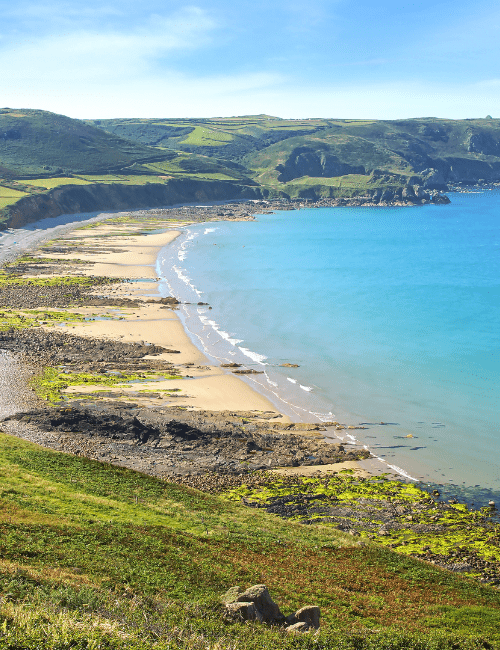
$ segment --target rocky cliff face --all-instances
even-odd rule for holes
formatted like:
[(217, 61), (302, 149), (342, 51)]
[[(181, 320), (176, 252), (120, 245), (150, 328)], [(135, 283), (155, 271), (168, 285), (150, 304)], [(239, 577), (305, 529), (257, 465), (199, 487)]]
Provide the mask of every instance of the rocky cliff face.
[(340, 176), (348, 174), (365, 174), (365, 168), (361, 165), (356, 166), (340, 161), (338, 157), (328, 152), (315, 150), (309, 147), (301, 147), (294, 150), (285, 163), (277, 166), (276, 169), (280, 174), (277, 179), (281, 182), (287, 182), (303, 176), (318, 177), (331, 177)]
[(67, 214), (72, 214), (102, 210), (123, 210), (160, 207), (181, 203), (204, 201), (228, 200), (245, 198), (250, 199), (262, 198), (265, 193), (261, 188), (220, 181), (206, 181), (186, 179), (172, 179), (166, 184), (151, 184), (132, 186), (121, 184), (96, 184), (79, 186), (71, 185), (59, 187), (46, 193), (25, 197), (7, 210), (8, 218), (0, 225), (0, 229), (11, 228), (20, 228), (27, 224), (46, 218)]

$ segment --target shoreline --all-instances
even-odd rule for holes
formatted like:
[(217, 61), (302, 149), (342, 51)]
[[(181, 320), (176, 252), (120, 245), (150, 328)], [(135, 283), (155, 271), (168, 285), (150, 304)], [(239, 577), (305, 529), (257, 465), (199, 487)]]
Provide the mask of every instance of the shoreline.
[[(170, 402), (182, 408), (197, 408), (203, 410), (265, 410), (282, 412), (277, 401), (269, 402), (260, 386), (254, 382), (252, 376), (237, 376), (213, 365), (193, 342), (175, 311), (158, 311), (168, 307), (150, 304), (130, 311), (126, 318), (119, 321), (102, 318), (81, 328), (70, 324), (70, 330), (91, 337), (120, 338), (129, 341), (145, 341), (158, 345), (167, 344), (182, 351), (175, 357), (177, 365), (186, 365), (184, 372), (189, 372), (190, 381), (187, 394), (181, 394), (187, 382), (182, 379), (159, 382), (145, 386), (144, 390), (149, 390), (159, 396), (170, 388), (178, 392), (178, 397), (169, 392)], [(78, 273), (89, 276), (100, 275), (132, 280), (122, 285), (119, 291), (113, 289), (110, 294), (131, 300), (156, 295), (151, 293), (153, 286), (157, 289), (155, 266), (158, 253), (164, 245), (173, 242), (179, 233), (171, 219), (174, 212), (180, 212), (185, 220), (176, 226), (203, 225), (229, 218), (234, 221), (235, 215), (231, 213), (235, 207), (243, 210), (243, 220), (254, 220), (253, 214), (271, 212), (269, 202), (257, 201), (239, 201), (235, 202), (214, 202), (210, 205), (189, 204), (171, 208), (133, 211), (124, 213), (93, 215), (89, 221), (63, 226), (71, 239), (71, 230), (82, 228), (80, 235), (90, 235), (95, 229), (88, 229), (94, 223), (99, 237), (112, 234), (98, 231), (106, 228), (106, 221), (139, 217), (159, 219), (162, 215), (166, 218), (170, 233), (140, 235), (142, 245), (146, 236), (149, 243), (141, 250), (136, 238), (106, 238), (102, 241), (123, 247), (127, 243), (127, 252), (107, 252), (100, 256), (94, 252), (88, 255), (79, 255), (81, 260), (92, 263), (93, 272), (83, 266)], [(370, 460), (360, 461), (364, 470), (376, 474), (387, 472), (399, 480), (428, 481), (414, 478), (401, 468), (375, 455)], [(328, 439), (334, 443), (340, 442), (354, 449), (370, 449), (351, 435), (354, 431), (345, 432), (346, 424), (340, 438), (332, 427)], [(148, 406), (161, 404), (158, 397), (148, 399), (141, 397), (140, 402)], [(70, 260), (74, 253), (54, 254), (59, 260)], [(165, 325), (163, 336), (158, 335), (158, 323)], [(146, 317), (147, 326), (137, 326), (145, 321), (140, 316)], [(294, 421), (307, 419), (295, 417), (289, 413)], [(455, 495), (453, 485), (448, 496)], [(309, 207), (306, 202), (296, 207)], [(79, 392), (70, 388), (68, 394)], [(190, 220), (196, 211), (198, 218)], [(91, 387), (81, 393), (94, 391)], [(132, 260), (130, 250), (135, 252)]]
[[(83, 322), (41, 323), (41, 329), (48, 337), (63, 332), (66, 337), (76, 335), (82, 340), (109, 342), (111, 347), (121, 345), (153, 347), (154, 364), (167, 364), (169, 377), (154, 377), (134, 380), (127, 385), (109, 389), (95, 388), (97, 380), (85, 385), (79, 384), (66, 386), (59, 395), (79, 408), (85, 408), (92, 400), (95, 405), (121, 405), (132, 400), (135, 406), (145, 410), (173, 409), (179, 416), (181, 411), (193, 414), (220, 413), (220, 418), (242, 414), (249, 418), (256, 418), (254, 427), (287, 437), (290, 431), (309, 440), (308, 444), (317, 444), (325, 427), (295, 425), (261, 394), (228, 369), (212, 364), (191, 341), (175, 311), (177, 301), (171, 298), (161, 298), (157, 292), (158, 284), (155, 268), (158, 251), (179, 236), (178, 228), (192, 223), (192, 211), (184, 206), (183, 221), (173, 220), (173, 209), (145, 214), (141, 211), (142, 222), (137, 227), (137, 213), (101, 216), (89, 222), (65, 227), (65, 232), (55, 239), (49, 233), (42, 233), (43, 243), (26, 258), (20, 258), (8, 268), (27, 280), (34, 278), (39, 282), (49, 282), (52, 276), (58, 277), (62, 270), (76, 281), (94, 280), (99, 277), (112, 279), (117, 282), (99, 288), (97, 301), (104, 304), (96, 310), (91, 298), (89, 306), (70, 307), (63, 303), (50, 304), (51, 300), (42, 298), (43, 309), (68, 309)], [(310, 461), (305, 456), (298, 464), (306, 463), (320, 471), (320, 466), (326, 465), (325, 471), (334, 471), (337, 466), (330, 457), (339, 455), (338, 445), (324, 441), (329, 448), (322, 460)], [(209, 207), (197, 206), (200, 222), (211, 216)], [(340, 455), (351, 461), (359, 451), (350, 448), (345, 454), (341, 448)], [(272, 461), (274, 467), (288, 467), (284, 457)], [(60, 364), (55, 367), (63, 373), (71, 373), (70, 366)], [(235, 204), (225, 204), (214, 210), (234, 210)], [(153, 363), (151, 354), (142, 358)], [(137, 391), (134, 381), (139, 381), (141, 390)], [(41, 436), (33, 434), (39, 443)], [(37, 269), (37, 258), (42, 266)], [(272, 428), (266, 423), (271, 418)], [(248, 212), (248, 203), (242, 210)], [(12, 352), (17, 348), (9, 344)]]
[[(373, 465), (375, 462), (378, 466), (377, 469), (379, 473), (385, 471), (391, 472), (401, 480), (410, 480), (424, 484), (428, 484), (438, 488), (446, 493), (448, 498), (457, 498), (462, 499), (468, 503), (473, 503), (485, 505), (492, 499), (498, 502), (498, 495), (491, 486), (479, 489), (479, 486), (472, 485), (477, 481), (475, 481), (466, 485), (464, 480), (463, 482), (463, 487), (460, 483), (463, 477), (457, 476), (456, 472), (451, 478), (456, 480), (450, 482), (445, 478), (440, 478), (439, 474), (436, 474), (434, 468), (425, 464), (418, 466), (417, 459), (411, 464), (404, 464), (403, 459), (391, 458), (389, 453), (389, 458), (381, 458), (370, 461)], [(207, 344), (206, 348), (213, 349), (216, 353), (216, 357), (219, 361), (224, 360), (231, 360), (219, 350), (219, 348), (230, 348), (229, 344), (219, 339), (218, 330), (226, 330), (226, 332), (222, 331), (222, 334), (227, 334), (227, 332), (236, 332), (235, 336), (239, 338), (244, 338), (245, 336), (240, 329), (236, 326), (234, 317), (231, 321), (232, 325), (224, 320), (219, 309), (219, 313), (209, 311), (211, 320), (210, 323), (215, 322), (214, 327), (215, 332), (210, 331), (209, 341), (211, 341), (211, 345)], [(379, 417), (375, 419), (365, 418), (361, 415), (357, 420), (355, 417), (349, 419), (349, 415), (345, 413), (343, 415), (335, 408), (331, 408), (335, 413), (340, 414), (339, 418), (332, 417), (328, 419), (339, 419), (348, 423), (362, 422), (362, 420), (369, 419), (377, 424), (379, 419), (384, 420), (390, 419), (387, 413), (381, 412)], [(193, 278), (196, 278), (192, 281), (201, 290), (205, 290), (202, 283), (198, 284), (197, 277), (199, 281), (201, 279), (200, 268), (198, 268), (194, 265), (192, 265)], [(269, 355), (269, 349), (266, 353), (266, 348), (261, 346), (257, 347), (254, 341), (253, 347), (249, 344), (243, 343), (239, 345), (247, 345), (255, 352), (257, 357), (262, 352)], [(380, 451), (367, 440), (366, 441), (367, 447), (372, 454), (376, 455), (380, 454), (384, 455), (384, 452)], [(182, 300), (193, 300), (190, 291), (189, 294), (176, 293), (174, 291), (173, 295)], [(260, 379), (262, 376), (262, 380), (265, 384), (265, 375), (255, 376), (255, 377), (250, 376), (246, 379), (253, 382)], [(183, 267), (182, 272), (186, 275), (190, 276), (190, 265), (186, 262), (187, 266)], [(236, 227), (236, 231), (245, 239), (246, 225), (244, 225), (245, 230), (243, 233), (241, 228)], [(187, 306), (186, 309), (190, 310), (195, 317), (197, 310), (195, 306)], [(257, 363), (250, 362), (250, 367), (254, 367), (259, 370), (264, 370), (264, 367), (259, 367)], [(354, 441), (357, 445), (363, 446), (364, 442), (358, 438), (358, 439)], [(214, 239), (210, 235), (209, 243), (211, 248), (212, 241), (219, 241), (218, 239)], [(217, 310), (217, 302), (214, 297), (214, 310)], [(203, 228), (197, 228), (196, 229), (199, 233), (203, 233)], [(306, 380), (312, 387), (313, 384), (309, 376), (309, 382)], [(241, 362), (241, 358), (234, 358), (235, 361)], [(296, 361), (292, 358), (287, 358), (286, 361)], [(410, 443), (409, 446), (417, 445), (420, 443)], [(413, 435), (408, 435), (407, 438), (411, 438), (416, 437)], [(393, 445), (402, 444), (404, 443), (394, 442)], [(241, 241), (240, 245), (249, 242)], [(179, 250), (179, 245), (176, 243), (176, 249)], [(356, 434), (357, 432), (353, 431), (349, 434)], [(177, 253), (174, 252), (173, 258), (175, 258)], [(209, 296), (206, 300), (213, 300)], [(214, 345), (214, 342), (221, 344), (219, 345)], [(363, 464), (366, 465), (368, 461), (364, 461)], [(260, 386), (255, 386), (259, 391)], [(199, 333), (202, 330), (194, 330)], [(202, 294), (201, 300), (205, 299)], [(391, 423), (397, 420), (390, 420)], [(472, 490), (471, 486), (477, 489)], [(180, 283), (175, 283), (176, 287)], [(270, 374), (271, 378), (274, 378), (272, 374)], [(371, 435), (367, 437), (374, 438)], [(211, 296), (208, 292), (206, 295)], [(198, 250), (195, 246), (194, 250)], [(293, 373), (290, 377), (294, 377)], [(207, 329), (210, 329), (207, 324)], [(223, 359), (224, 355), (227, 358)], [(201, 248), (199, 250), (206, 250)], [(287, 387), (285, 383), (285, 390)], [(287, 393), (285, 393), (285, 400)], [(365, 432), (358, 432), (361, 434)], [(213, 250), (219, 250), (214, 248)], [(300, 364), (302, 362), (298, 360)], [(359, 413), (361, 411), (355, 411)], [(386, 424), (381, 422), (380, 424)], [(273, 362), (275, 363), (274, 357)], [(232, 349), (237, 349), (233, 347)]]

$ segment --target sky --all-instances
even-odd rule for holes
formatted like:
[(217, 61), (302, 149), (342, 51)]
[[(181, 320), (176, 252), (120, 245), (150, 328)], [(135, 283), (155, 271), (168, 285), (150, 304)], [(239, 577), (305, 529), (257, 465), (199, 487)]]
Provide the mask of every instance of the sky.
[(76, 118), (161, 117), (206, 117), (265, 114), (289, 118), (363, 118), (394, 119), (412, 117), (500, 117), (500, 2), (488, 0), (419, 1), (325, 0), (196, 0), (191, 5), (173, 0), (65, 0), (0, 0), (0, 106), (44, 109)]

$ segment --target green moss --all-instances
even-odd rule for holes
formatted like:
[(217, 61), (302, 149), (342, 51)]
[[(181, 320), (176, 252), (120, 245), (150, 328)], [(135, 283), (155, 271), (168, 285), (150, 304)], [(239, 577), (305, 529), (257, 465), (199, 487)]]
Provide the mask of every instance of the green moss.
[(124, 372), (117, 375), (111, 375), (96, 373), (73, 373), (68, 371), (62, 372), (55, 368), (47, 367), (41, 375), (32, 380), (32, 386), (39, 397), (52, 403), (60, 401), (63, 397), (62, 391), (71, 386), (86, 386), (90, 385), (103, 386), (122, 386), (129, 385), (129, 382), (147, 383), (146, 382), (175, 379), (179, 379), (179, 375), (169, 375), (159, 372), (142, 372), (137, 374)]
[(17, 330), (44, 325), (51, 326), (60, 323), (68, 322), (77, 323), (83, 323), (86, 318), (84, 315), (66, 311), (32, 310), (15, 311), (9, 310), (0, 311), (0, 331), (7, 331), (13, 329)]
[(0, 269), (0, 287), (19, 286), (58, 286), (56, 285), (69, 286), (73, 285), (88, 286), (110, 284), (121, 281), (120, 279), (99, 277), (83, 276), (53, 276), (45, 278), (33, 277), (20, 277), (16, 275), (6, 273)]

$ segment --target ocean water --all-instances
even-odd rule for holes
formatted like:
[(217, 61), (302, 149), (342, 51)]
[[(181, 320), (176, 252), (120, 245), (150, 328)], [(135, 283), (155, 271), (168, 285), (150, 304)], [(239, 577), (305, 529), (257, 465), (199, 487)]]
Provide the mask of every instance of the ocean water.
[[(195, 304), (183, 305), (181, 315), (196, 344), (215, 360), (243, 362), (263, 373), (246, 378), (297, 420), (332, 420), (367, 428), (345, 431), (346, 441), (354, 440), (368, 447), (385, 465), (409, 477), (435, 484), (446, 483), (459, 496), (478, 500), (500, 496), (500, 432), (499, 428), (500, 360), (500, 192), (453, 193), (451, 206), (304, 209), (257, 216), (257, 222), (218, 222), (190, 227), (172, 244), (163, 249), (158, 259), (158, 273), (163, 279), (162, 292)], [(283, 363), (299, 364), (299, 368), (281, 367)]]

